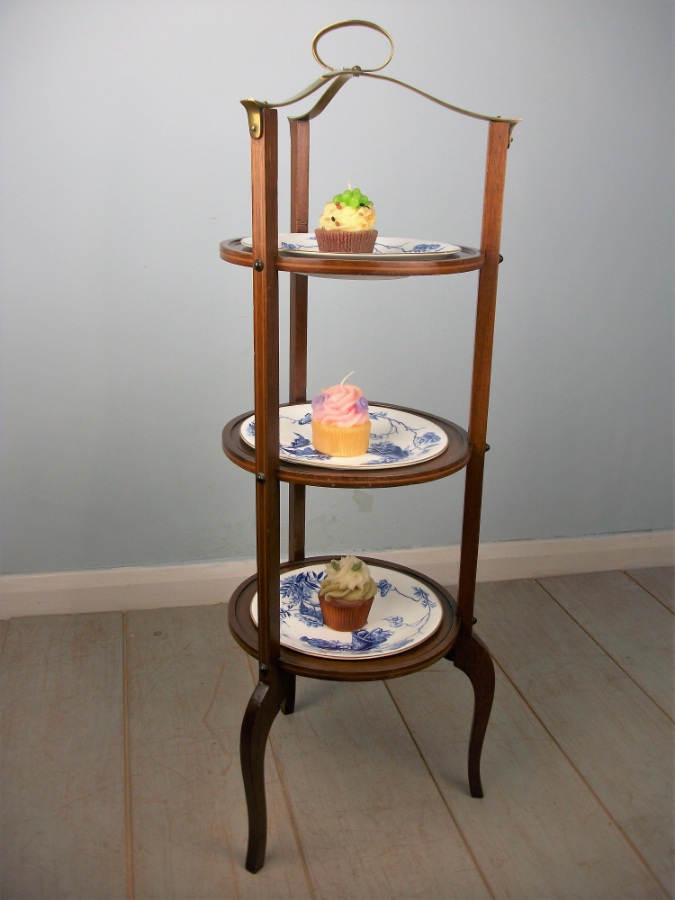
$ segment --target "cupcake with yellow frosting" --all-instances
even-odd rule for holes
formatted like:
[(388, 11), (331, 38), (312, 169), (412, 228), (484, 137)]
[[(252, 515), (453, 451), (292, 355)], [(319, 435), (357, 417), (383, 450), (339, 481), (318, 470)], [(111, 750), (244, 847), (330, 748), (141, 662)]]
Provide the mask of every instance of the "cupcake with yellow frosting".
[(317, 452), (330, 456), (337, 457), (353, 457), (365, 454), (368, 449), (370, 438), (370, 422), (368, 402), (360, 388), (355, 385), (344, 383), (349, 375), (341, 383), (324, 389), (312, 399), (311, 409), (312, 444)]
[(334, 630), (343, 632), (356, 631), (364, 627), (367, 621), (376, 591), (376, 585), (366, 564), (355, 556), (350, 555), (337, 560), (331, 560), (326, 566), (326, 572), (319, 591), (319, 601), (325, 626)]
[(378, 233), (375, 229), (376, 215), (372, 202), (357, 188), (349, 188), (334, 197), (332, 201), (326, 204), (319, 220), (319, 226), (315, 231), (319, 250), (323, 252), (358, 253), (371, 253)]

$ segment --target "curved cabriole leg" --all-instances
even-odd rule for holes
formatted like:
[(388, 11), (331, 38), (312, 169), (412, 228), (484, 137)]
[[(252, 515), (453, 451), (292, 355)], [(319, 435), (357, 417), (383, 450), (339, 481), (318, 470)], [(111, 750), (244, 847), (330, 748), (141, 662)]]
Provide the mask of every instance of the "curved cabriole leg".
[(246, 868), (249, 872), (256, 873), (263, 866), (266, 852), (267, 822), (266, 802), (264, 778), (264, 763), (267, 740), (273, 722), (286, 699), (286, 681), (282, 678), (271, 683), (259, 682), (250, 698), (242, 723), (240, 745), (240, 753), (242, 772), (248, 811), (249, 833)]
[(495, 672), (492, 659), (485, 645), (477, 636), (471, 634), (467, 637), (460, 637), (453, 649), (452, 658), (456, 667), (465, 672), (471, 682), (474, 692), (474, 712), (469, 743), (468, 764), (469, 785), (471, 796), (479, 798), (484, 797), (480, 773), (480, 763), (483, 744), (493, 702), (495, 687)]

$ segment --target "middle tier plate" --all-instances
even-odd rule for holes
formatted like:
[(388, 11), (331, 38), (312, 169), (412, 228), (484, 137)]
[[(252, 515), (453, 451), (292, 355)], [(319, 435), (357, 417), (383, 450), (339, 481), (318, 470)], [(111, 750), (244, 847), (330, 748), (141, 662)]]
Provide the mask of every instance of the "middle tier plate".
[[(400, 409), (370, 405), (369, 410), (371, 425), (370, 445), (367, 453), (356, 457), (333, 457), (322, 454), (315, 450), (312, 443), (311, 414), (311, 403), (281, 407), (279, 415), (280, 458), (284, 461), (319, 467), (350, 469), (385, 469), (411, 465), (431, 459), (442, 454), (448, 445), (448, 438), (445, 432), (429, 419)], [(240, 433), (242, 440), (250, 446), (255, 448), (255, 417), (251, 416), (242, 422)]]

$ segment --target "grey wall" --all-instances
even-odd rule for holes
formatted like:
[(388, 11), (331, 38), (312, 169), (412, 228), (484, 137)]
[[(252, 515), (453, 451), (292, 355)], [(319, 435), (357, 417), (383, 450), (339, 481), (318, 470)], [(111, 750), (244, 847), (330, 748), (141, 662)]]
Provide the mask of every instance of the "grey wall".
[[(9, 573), (247, 558), (253, 555), (253, 479), (227, 462), (220, 450), (220, 429), (229, 418), (252, 407), (250, 272), (219, 261), (219, 240), (250, 232), (249, 151), (241, 97), (285, 100), (320, 74), (309, 48), (314, 33), (337, 18), (366, 18), (380, 23), (394, 35), (397, 54), (386, 73), (472, 110), (522, 118), (509, 158), (483, 535), (492, 541), (673, 528), (673, 4), (668, 0), (474, 0), (247, 3), (218, 0), (18, 0), (0, 5), (2, 396), (2, 572)], [(350, 84), (313, 128), (313, 211), (350, 179), (377, 201), (381, 233), (476, 244), (481, 226), (476, 211), (484, 164), (484, 127), (454, 116), (393, 87), (359, 81)], [(312, 281), (310, 391), (338, 380), (349, 371), (370, 397), (437, 411), (465, 424), (476, 276), (377, 282)], [(372, 492), (309, 491), (310, 551), (393, 548), (458, 543), (462, 476), (422, 487)], [(346, 33), (339, 65), (365, 64), (382, 50), (377, 36)], [(283, 149), (281, 211), (284, 228), (289, 210)], [(337, 44), (327, 38), (321, 49), (337, 54)]]

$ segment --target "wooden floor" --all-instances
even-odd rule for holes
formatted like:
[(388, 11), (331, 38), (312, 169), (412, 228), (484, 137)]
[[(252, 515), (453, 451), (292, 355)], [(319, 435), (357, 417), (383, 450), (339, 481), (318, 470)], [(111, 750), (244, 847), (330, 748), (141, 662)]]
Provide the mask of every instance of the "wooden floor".
[(673, 896), (673, 569), (651, 569), (479, 585), (477, 606), (478, 632), (492, 651), (497, 667), (497, 695), (483, 755), (484, 800), (467, 795), (466, 754), (472, 699), (468, 679), (445, 660), (420, 674), (385, 683), (347, 685), (300, 680), (295, 714), (275, 720), (267, 760), (270, 821), (267, 863), (255, 877), (244, 870), (246, 816), (238, 759), (238, 726), (255, 681), (249, 660), (228, 635), (225, 606), (15, 619), (2, 624), (2, 798), (0, 844), (0, 897), (4, 898), (188, 898), (370, 898), (640, 898)]

